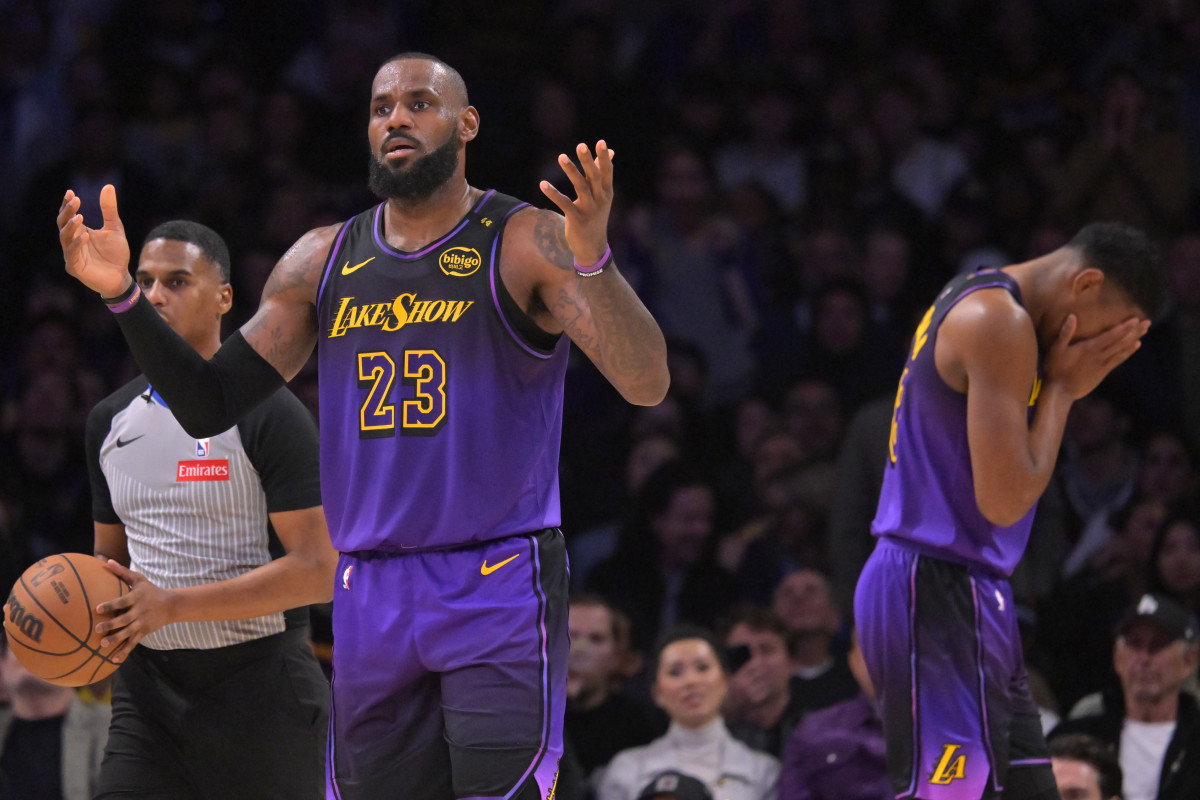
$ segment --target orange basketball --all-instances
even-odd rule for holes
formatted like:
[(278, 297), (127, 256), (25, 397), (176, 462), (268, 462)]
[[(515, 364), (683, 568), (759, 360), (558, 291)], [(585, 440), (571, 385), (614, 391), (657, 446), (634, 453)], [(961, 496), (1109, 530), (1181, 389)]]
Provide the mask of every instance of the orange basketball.
[(94, 611), (97, 605), (126, 593), (130, 588), (93, 555), (65, 553), (47, 557), (30, 566), (15, 583), (5, 605), (4, 625), (9, 646), (22, 664), (34, 675), (51, 683), (67, 686), (85, 686), (107, 677), (120, 665), (108, 659), (120, 645), (114, 643), (105, 653), (100, 650), (101, 635), (93, 631), (101, 616)]

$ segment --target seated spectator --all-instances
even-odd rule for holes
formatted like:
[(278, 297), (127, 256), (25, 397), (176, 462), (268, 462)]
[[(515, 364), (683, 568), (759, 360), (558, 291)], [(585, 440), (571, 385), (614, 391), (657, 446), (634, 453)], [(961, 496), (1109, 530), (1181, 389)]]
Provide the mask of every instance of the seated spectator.
[(667, 734), (647, 745), (618, 752), (604, 772), (597, 794), (598, 800), (636, 800), (643, 787), (667, 770), (678, 770), (702, 781), (711, 792), (725, 800), (775, 800), (779, 768), (777, 759), (754, 751), (733, 737), (725, 726), (720, 709), (728, 688), (728, 675), (721, 645), (709, 630), (691, 625), (680, 625), (664, 632), (654, 652), (651, 665), (654, 698), (672, 720)]
[(1194, 507), (1179, 510), (1167, 518), (1157, 532), (1151, 548), (1149, 590), (1163, 594), (1180, 603), (1187, 612), (1194, 616), (1200, 611), (1200, 513)]
[(830, 583), (824, 575), (816, 570), (802, 569), (787, 575), (776, 590), (772, 609), (790, 630), (793, 636), (792, 659), (793, 676), (790, 688), (793, 701), (802, 713), (825, 707), (855, 696), (860, 690), (848, 666), (844, 645), (837, 646), (836, 638), (841, 625), (840, 613), (834, 603)]
[(1036, 645), (1025, 652), (1046, 658), (1042, 670), (1064, 712), (1083, 696), (1102, 689), (1114, 679), (1111, 668), (1112, 631), (1128, 607), (1147, 591), (1151, 549), (1155, 536), (1168, 512), (1157, 500), (1144, 500), (1123, 507), (1109, 516), (1113, 535), (1092, 554), (1080, 572), (1058, 583), (1040, 609)]
[(77, 697), (74, 689), (48, 683), (34, 676), (21, 664), (8, 646), (6, 637), (0, 633), (0, 680), (8, 694), (9, 703), (0, 709), (0, 798), (7, 800), (32, 800), (36, 798), (62, 798), (66, 800), (88, 800), (93, 797), (108, 732), (111, 710), (108, 705), (84, 703)]
[(635, 498), (631, 516), (621, 532), (616, 553), (591, 569), (585, 589), (598, 593), (629, 616), (632, 624), (632, 637), (635, 649), (648, 651), (659, 631), (682, 621), (708, 626), (729, 607), (737, 593), (733, 578), (716, 563), (714, 555), (717, 512), (716, 492), (707, 474), (678, 459), (662, 465), (648, 477)]
[(756, 750), (780, 757), (785, 744), (804, 711), (793, 702), (790, 689), (792, 667), (790, 657), (792, 634), (780, 618), (768, 609), (753, 605), (742, 605), (722, 621), (719, 629), (730, 660), (729, 690), (722, 706), (722, 712), (731, 734)]
[(875, 694), (855, 637), (852, 632), (848, 663), (860, 690), (856, 696), (812, 713), (800, 724), (787, 742), (781, 769), (779, 800), (892, 800), (896, 793), (887, 772), (885, 736), (876, 706)]
[(1055, 738), (1049, 745), (1053, 771), (1061, 800), (1122, 800), (1122, 771), (1113, 753), (1102, 742), (1087, 734), (1067, 734)]
[(630, 649), (630, 625), (626, 616), (596, 595), (579, 595), (572, 599), (569, 608), (569, 624), (571, 639), (567, 681), (567, 710), (565, 716), (565, 733), (570, 742), (584, 779), (606, 764), (621, 750), (648, 743), (665, 731), (667, 721), (654, 706), (622, 690), (623, 681), (639, 669), (641, 657)]
[(1121, 685), (1119, 691), (1104, 694), (1098, 713), (1068, 719), (1051, 731), (1051, 740), (1068, 733), (1085, 733), (1093, 735), (1115, 751), (1124, 776), (1124, 800), (1192, 800), (1200, 796), (1200, 710), (1194, 697), (1182, 687), (1195, 670), (1200, 659), (1196, 622), (1179, 604), (1163, 595), (1146, 594), (1129, 610), (1117, 629), (1112, 661)]

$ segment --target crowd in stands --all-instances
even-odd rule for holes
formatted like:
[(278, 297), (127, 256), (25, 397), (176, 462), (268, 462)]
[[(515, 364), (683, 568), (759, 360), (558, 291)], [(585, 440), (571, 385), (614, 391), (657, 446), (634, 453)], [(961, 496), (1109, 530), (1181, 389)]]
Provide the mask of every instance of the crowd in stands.
[[(92, 525), (82, 429), (91, 405), (138, 373), (106, 308), (64, 274), (53, 218), (68, 186), (82, 196), (84, 219), (99, 220), (98, 189), (115, 183), (131, 244), (164, 219), (191, 218), (215, 228), (231, 245), (236, 304), (227, 333), (250, 317), (272, 264), (306, 230), (346, 218), (376, 202), (366, 188), (365, 90), (380, 62), (403, 49), (433, 53), (462, 72), (483, 123), (467, 154), (467, 179), (543, 205), (538, 181), (563, 182), (556, 155), (603, 136), (615, 151), (616, 200), (609, 235), (615, 259), (667, 334), (672, 383), (667, 400), (653, 408), (628, 407), (582, 357), (568, 371), (561, 471), (564, 531), (572, 561), (572, 627), (594, 634), (573, 686), (564, 781), (606, 800), (634, 800), (654, 777), (612, 745), (656, 749), (671, 743), (737, 752), (745, 786), (778, 785), (782, 797), (859, 797), (810, 789), (831, 780), (804, 742), (842, 748), (862, 797), (887, 796), (870, 688), (854, 665), (850, 598), (867, 555), (897, 382), (914, 326), (942, 283), (961, 270), (1017, 263), (1062, 246), (1086, 221), (1122, 220), (1151, 232), (1170, 267), (1171, 303), (1134, 356), (1072, 410), (1056, 475), (1040, 503), (1028, 552), (1013, 578), (1033, 686), (1048, 731), (1080, 710), (1119, 716), (1122, 681), (1118, 624), (1149, 592), (1195, 616), (1200, 598), (1200, 0), (518, 0), (496, 4), (476, 0), (0, 0), (0, 286), (0, 585), (8, 586), (30, 562), (56, 551), (92, 551)], [(685, 649), (717, 674), (704, 715), (684, 711), (658, 669)], [(312, 363), (290, 386), (312, 410), (317, 402)], [(825, 725), (848, 732), (845, 740), (818, 735), (804, 722), (833, 705)], [(1186, 641), (1184, 690), (1195, 682), (1194, 628)]]

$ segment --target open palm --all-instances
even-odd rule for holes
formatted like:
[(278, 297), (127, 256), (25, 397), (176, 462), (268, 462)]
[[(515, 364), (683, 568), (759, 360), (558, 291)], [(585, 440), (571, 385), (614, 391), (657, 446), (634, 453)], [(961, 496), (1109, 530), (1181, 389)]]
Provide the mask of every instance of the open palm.
[(60, 239), (67, 272), (103, 297), (119, 296), (127, 287), (131, 279), (129, 274), (130, 248), (118, 213), (115, 187), (110, 184), (101, 189), (100, 200), (103, 224), (100, 229), (86, 227), (80, 212), (81, 200), (72, 190), (67, 191), (57, 217)]

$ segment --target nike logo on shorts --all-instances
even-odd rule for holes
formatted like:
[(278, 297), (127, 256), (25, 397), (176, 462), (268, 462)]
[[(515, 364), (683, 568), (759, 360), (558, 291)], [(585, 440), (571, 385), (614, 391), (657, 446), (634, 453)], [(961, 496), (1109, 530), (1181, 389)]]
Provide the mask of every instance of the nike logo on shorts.
[(514, 554), (508, 558), (494, 565), (488, 566), (486, 558), (481, 567), (481, 574), (486, 576), (499, 569), (519, 557), (519, 554)]

